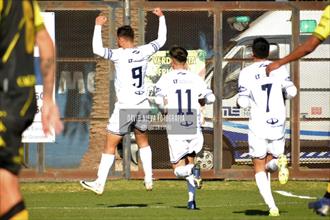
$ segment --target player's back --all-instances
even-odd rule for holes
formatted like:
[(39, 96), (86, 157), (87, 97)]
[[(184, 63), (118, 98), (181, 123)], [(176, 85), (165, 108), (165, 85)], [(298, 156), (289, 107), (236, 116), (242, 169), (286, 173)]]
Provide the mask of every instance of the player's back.
[(199, 95), (201, 92), (200, 86), (201, 81), (202, 81), (198, 75), (190, 72), (186, 70), (176, 70), (171, 72), (167, 74), (168, 80), (167, 79), (169, 90), (167, 93), (167, 104), (168, 108), (174, 108), (178, 109), (178, 113), (183, 114), (188, 114), (193, 110), (201, 108), (198, 102)]
[(285, 101), (284, 100), (282, 90), (282, 83), (284, 78), (283, 73), (279, 73), (277, 72), (267, 77), (265, 71), (265, 67), (271, 62), (267, 61), (263, 61), (261, 62), (256, 62), (245, 68), (241, 71), (242, 79), (240, 79), (242, 85), (250, 91), (250, 103), (251, 107), (250, 112), (250, 119), (249, 128), (258, 136), (273, 139), (281, 138), (284, 134), (286, 115)]
[(126, 103), (132, 103), (136, 104), (146, 98), (146, 92), (144, 86), (144, 80), (146, 72), (147, 62), (148, 64), (149, 55), (144, 53), (140, 46), (135, 48), (129, 48), (125, 49), (121, 48), (113, 50), (112, 49), (113, 53), (116, 57), (112, 59), (114, 62), (116, 71), (115, 76), (115, 85), (117, 97), (119, 102)]
[[(10, 89), (19, 87), (16, 82), (16, 78), (21, 75), (25, 75), (34, 76), (33, 57), (33, 52), (35, 40), (36, 23), (34, 19), (39, 18), (38, 16), (33, 16), (36, 5), (29, 0), (23, 2), (19, 1), (5, 1), (1, 0), (0, 17), (0, 58), (1, 56), (0, 75), (1, 81), (7, 78)], [(4, 83), (0, 83), (1, 88)], [(42, 23), (43, 22), (39, 22), (41, 27)]]
[(167, 85), (166, 94), (167, 105), (169, 120), (173, 120), (173, 116), (183, 117), (179, 118), (180, 122), (175, 124), (179, 130), (178, 134), (170, 133), (176, 135), (178, 139), (181, 133), (182, 134), (181, 138), (187, 138), (189, 134), (194, 135), (200, 132), (200, 105), (198, 101), (200, 95), (205, 92), (206, 86), (202, 79), (198, 75), (186, 70), (174, 70), (167, 74), (165, 81)]

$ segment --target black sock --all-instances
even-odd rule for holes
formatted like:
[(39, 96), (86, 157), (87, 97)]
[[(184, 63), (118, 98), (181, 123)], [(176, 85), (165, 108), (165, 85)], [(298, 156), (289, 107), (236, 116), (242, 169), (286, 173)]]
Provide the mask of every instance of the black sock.
[(324, 196), (324, 198), (326, 198), (330, 199), (330, 192), (327, 191)]

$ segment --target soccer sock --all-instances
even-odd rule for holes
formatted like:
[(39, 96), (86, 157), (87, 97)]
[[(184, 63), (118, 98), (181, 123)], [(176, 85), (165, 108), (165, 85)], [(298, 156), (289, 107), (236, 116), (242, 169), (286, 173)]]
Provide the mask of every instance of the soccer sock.
[(265, 172), (259, 172), (255, 174), (256, 183), (258, 187), (259, 191), (265, 202), (268, 205), (269, 209), (274, 208), (276, 207), (275, 202), (272, 195), (270, 184), (269, 184), (267, 176)]
[(271, 173), (270, 172), (266, 172), (267, 176), (268, 183), (271, 188)]
[(28, 212), (25, 207), (24, 201), (20, 201), (15, 205), (8, 211), (1, 216), (0, 215), (0, 219), (1, 219), (8, 220), (6, 219), (15, 220), (28, 220)]
[(271, 171), (269, 172), (273, 172), (277, 171), (278, 167), (278, 159), (273, 159), (269, 161), (266, 165), (266, 170)]
[(181, 178), (179, 177), (183, 178), (188, 176), (191, 175), (192, 171), (192, 167), (195, 165), (191, 164), (188, 164), (185, 166), (180, 166), (175, 168), (174, 170), (174, 174), (178, 177)]
[(195, 199), (195, 193), (196, 189), (195, 186), (191, 185), (191, 184), (187, 179), (188, 193), (188, 202), (196, 200)]
[(115, 155), (111, 154), (108, 154), (102, 153), (101, 160), (99, 166), (97, 175), (98, 177), (96, 181), (101, 185), (104, 187), (105, 184), (107, 179), (110, 168), (112, 165), (114, 161)]
[(152, 179), (152, 152), (150, 146), (148, 146), (139, 149), (140, 157), (142, 164), (145, 176), (145, 181), (151, 181)]
[(330, 199), (330, 183), (328, 183), (327, 190), (324, 196), (326, 198)]

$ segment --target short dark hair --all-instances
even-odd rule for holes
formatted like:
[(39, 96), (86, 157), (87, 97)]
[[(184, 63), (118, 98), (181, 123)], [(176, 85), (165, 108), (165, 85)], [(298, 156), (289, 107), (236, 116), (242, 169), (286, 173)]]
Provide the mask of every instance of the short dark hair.
[(187, 60), (188, 53), (186, 49), (182, 47), (178, 46), (172, 46), (169, 52), (170, 57), (175, 59), (181, 63), (185, 63)]
[(117, 37), (121, 37), (128, 38), (132, 40), (134, 40), (134, 31), (131, 26), (127, 25), (126, 25), (119, 27), (117, 30)]
[(268, 41), (264, 38), (263, 37), (259, 37), (259, 38), (254, 39), (252, 47), (253, 54), (256, 58), (260, 58), (263, 59), (268, 57), (269, 55), (269, 51), (270, 45)]

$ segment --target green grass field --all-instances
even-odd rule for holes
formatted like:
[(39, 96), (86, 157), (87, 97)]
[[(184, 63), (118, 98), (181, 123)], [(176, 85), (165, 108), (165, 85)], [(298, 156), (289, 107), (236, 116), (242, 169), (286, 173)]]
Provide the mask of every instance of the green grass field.
[[(267, 208), (258, 192), (256, 185), (253, 181), (205, 181), (202, 189), (197, 191), (197, 199), (196, 199), (198, 210), (191, 211), (186, 209), (187, 196), (186, 185), (185, 181), (176, 180), (170, 181), (166, 180), (155, 181), (154, 190), (150, 192), (145, 191), (141, 180), (113, 180), (107, 182), (106, 192), (101, 196), (98, 196), (81, 188), (78, 182), (28, 183), (22, 183), (22, 189), (29, 212), (31, 220), (77, 220), (81, 219), (100, 220), (110, 219), (121, 220), (128, 220), (135, 219), (144, 220), (148, 219), (157, 220), (186, 220), (195, 219), (201, 220), (224, 219), (267, 219), (271, 218), (284, 219), (328, 219), (325, 217), (320, 217), (307, 208), (307, 203), (314, 200), (283, 196), (273, 192), (276, 203), (280, 210), (281, 217), (268, 217)], [(275, 181), (272, 181), (272, 190), (282, 190), (290, 192), (297, 195), (320, 197), (324, 194), (327, 183), (323, 182), (305, 181), (289, 181), (284, 187)]]

